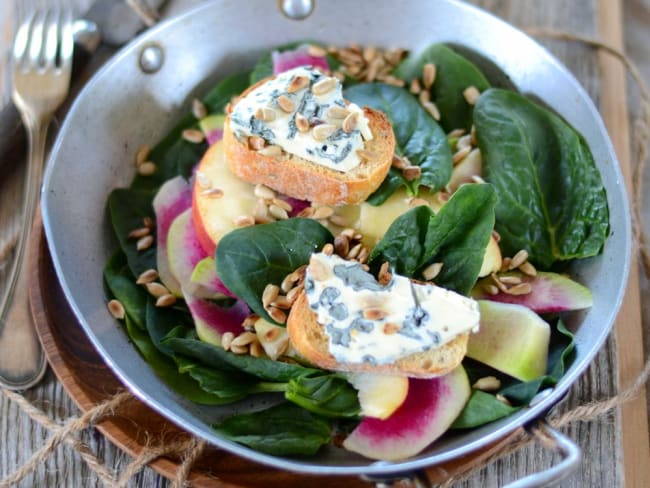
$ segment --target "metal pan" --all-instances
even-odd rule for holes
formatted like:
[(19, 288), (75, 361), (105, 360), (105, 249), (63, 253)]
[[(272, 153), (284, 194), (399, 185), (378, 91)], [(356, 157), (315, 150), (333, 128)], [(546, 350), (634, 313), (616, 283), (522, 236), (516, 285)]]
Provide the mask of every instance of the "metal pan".
[[(631, 251), (630, 215), (621, 173), (603, 124), (591, 100), (570, 73), (544, 49), (521, 32), (481, 10), (454, 0), (386, 2), (331, 0), (317, 4), (306, 20), (292, 20), (267, 0), (240, 2), (224, 0), (208, 3), (151, 30), (127, 46), (90, 81), (69, 112), (52, 153), (43, 190), (44, 225), (55, 267), (66, 295), (85, 332), (111, 368), (140, 399), (183, 428), (220, 447), (250, 459), (282, 469), (308, 473), (357, 474), (381, 480), (463, 456), (506, 436), (517, 428), (542, 418), (564, 395), (601, 347), (613, 324), (625, 291)], [(542, 100), (575, 126), (586, 137), (605, 183), (611, 216), (611, 235), (601, 256), (581, 262), (572, 272), (593, 291), (594, 306), (569, 325), (576, 331), (577, 358), (563, 379), (530, 407), (509, 417), (471, 431), (446, 437), (412, 458), (399, 462), (375, 462), (331, 446), (314, 459), (280, 458), (262, 454), (220, 438), (209, 426), (219, 417), (229, 413), (232, 407), (201, 407), (175, 395), (153, 373), (106, 310), (102, 286), (102, 266), (116, 245), (110, 235), (105, 209), (107, 195), (112, 188), (128, 185), (133, 176), (133, 153), (142, 144), (158, 141), (190, 103), (223, 75), (251, 66), (261, 53), (274, 46), (299, 39), (313, 39), (341, 45), (353, 42), (391, 47), (402, 46), (417, 51), (435, 41), (454, 43), (489, 73), (498, 73), (519, 91)], [(567, 458), (558, 469), (521, 486), (530, 486), (556, 478), (577, 463), (578, 450), (565, 439), (560, 442)]]

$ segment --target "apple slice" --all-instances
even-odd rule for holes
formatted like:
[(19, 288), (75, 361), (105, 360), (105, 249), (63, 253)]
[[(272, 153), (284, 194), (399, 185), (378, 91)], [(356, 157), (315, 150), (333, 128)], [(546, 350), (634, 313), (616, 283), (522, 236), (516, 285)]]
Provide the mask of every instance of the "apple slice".
[(490, 239), (486, 248), (481, 268), (478, 275), (480, 277), (484, 277), (500, 270), (502, 266), (502, 256), (500, 248), (494, 236), (490, 236)]
[(153, 206), (156, 217), (156, 228), (157, 242), (156, 247), (158, 272), (160, 280), (175, 296), (180, 297), (182, 296), (181, 288), (178, 280), (174, 277), (169, 269), (167, 243), (169, 230), (175, 218), (184, 211), (191, 207), (192, 201), (191, 187), (187, 181), (180, 175), (165, 182), (160, 188), (153, 200)]
[(519, 305), (479, 300), (480, 324), (478, 333), (470, 334), (467, 350), (467, 356), (522, 381), (529, 381), (546, 373), (548, 352), (550, 339), (550, 326), (534, 312), (526, 307)]
[[(237, 228), (234, 221), (243, 216), (253, 216), (257, 205), (257, 198), (254, 194), (254, 185), (244, 182), (232, 174), (226, 165), (223, 148), (223, 142), (219, 141), (212, 145), (205, 154), (198, 168), (193, 189), (192, 206), (193, 220), (198, 240), (208, 256), (213, 255), (217, 244), (223, 235)], [(218, 197), (209, 190), (217, 188), (223, 191)]]
[(372, 417), (381, 419), (385, 419), (392, 415), (398, 407), (402, 405), (407, 396), (409, 381), (407, 377), (402, 376), (388, 375), (369, 373), (356, 373), (348, 375), (348, 380), (358, 391), (358, 397), (361, 408), (361, 415), (367, 417)]
[(449, 181), (446, 187), (448, 192), (451, 193), (455, 192), (461, 184), (474, 182), (473, 176), (482, 176), (482, 157), (479, 149), (475, 148), (452, 169), (452, 173)]
[(286, 355), (290, 346), (289, 342), (289, 338), (286, 327), (282, 327), (274, 324), (268, 321), (263, 318), (259, 318), (254, 324), (254, 328), (258, 338), (265, 352), (271, 359), (276, 360), (281, 356)]
[(450, 373), (441, 377), (430, 379), (418, 379), (410, 378), (407, 397), (400, 407), (390, 416), (384, 420), (370, 417), (366, 417), (344, 441), (343, 446), (347, 449), (373, 459), (393, 461), (403, 459), (417, 454), (443, 434), (449, 427), (460, 413), (469, 399), (471, 390), (467, 375), (462, 366), (459, 366)]

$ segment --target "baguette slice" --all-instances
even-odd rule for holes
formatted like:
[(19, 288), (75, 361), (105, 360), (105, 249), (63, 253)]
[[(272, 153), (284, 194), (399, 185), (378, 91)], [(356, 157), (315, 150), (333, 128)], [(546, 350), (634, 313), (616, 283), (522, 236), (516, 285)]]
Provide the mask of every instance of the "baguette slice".
[[(246, 140), (242, 141), (236, 137), (230, 126), (230, 116), (226, 119), (223, 138), (225, 146), (226, 159), (231, 170), (240, 179), (253, 184), (263, 184), (281, 193), (299, 199), (326, 205), (335, 205), (356, 204), (366, 200), (369, 195), (377, 189), (386, 176), (391, 166), (395, 145), (395, 139), (391, 125), (384, 113), (369, 108), (363, 107), (364, 114), (368, 119), (373, 138), (365, 143), (364, 148), (367, 154), (372, 155), (369, 159), (363, 158), (358, 166), (347, 172), (339, 172), (287, 153), (279, 157), (265, 156), (250, 148)], [(259, 84), (257, 83), (241, 94), (244, 96)]]
[(316, 315), (309, 307), (306, 295), (303, 291), (292, 307), (287, 322), (287, 329), (291, 344), (299, 354), (312, 363), (324, 369), (337, 371), (354, 372), (367, 372), (405, 376), (419, 378), (430, 378), (444, 375), (450, 372), (459, 365), (466, 353), (469, 333), (464, 333), (440, 347), (423, 352), (412, 354), (399, 359), (394, 364), (342, 363), (338, 362), (329, 351), (329, 341), (324, 329), (316, 320)]

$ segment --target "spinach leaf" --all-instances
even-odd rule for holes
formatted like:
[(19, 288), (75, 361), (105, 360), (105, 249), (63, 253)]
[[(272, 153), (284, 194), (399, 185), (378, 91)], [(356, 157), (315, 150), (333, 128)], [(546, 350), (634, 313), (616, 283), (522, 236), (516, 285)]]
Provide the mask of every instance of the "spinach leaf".
[(128, 268), (125, 254), (121, 250), (117, 250), (111, 257), (106, 264), (104, 270), (104, 279), (108, 288), (112, 294), (123, 306), (133, 325), (144, 331), (146, 330), (146, 309), (148, 298), (147, 292), (141, 287), (136, 284), (133, 276)]
[(145, 218), (154, 218), (154, 211), (152, 205), (152, 195), (145, 191), (126, 189), (115, 189), (110, 194), (108, 200), (108, 208), (113, 229), (123, 252), (127, 258), (129, 267), (134, 276), (138, 276), (146, 270), (156, 268), (156, 250), (154, 245), (143, 251), (136, 250), (136, 240), (128, 238), (129, 233), (135, 229), (143, 227)]
[(494, 225), (494, 209), (497, 199), (493, 188), (486, 184), (468, 184), (460, 187), (438, 213), (434, 214), (428, 206), (420, 206), (408, 211), (393, 222), (382, 239), (374, 248), (370, 257), (370, 263), (375, 267), (386, 261), (390, 262), (397, 273), (411, 277), (419, 278), (422, 269), (433, 262), (440, 262), (444, 264), (442, 270), (435, 280), (438, 285), (467, 295), (477, 279), (490, 235)]
[[(109, 260), (104, 270), (105, 281), (109, 289), (122, 303), (126, 310), (126, 314), (124, 323), (127, 334), (142, 356), (152, 369), (172, 390), (191, 401), (201, 404), (213, 405), (223, 403), (219, 397), (203, 390), (196, 381), (186, 375), (179, 372), (172, 359), (164, 355), (155, 347), (144, 326), (145, 314), (145, 307), (142, 303), (149, 300), (145, 291), (134, 283), (130, 290), (133, 295), (132, 299), (124, 300), (124, 292), (129, 290), (125, 283), (133, 278), (126, 266), (126, 259), (122, 253), (118, 252)], [(135, 321), (141, 321), (140, 325)]]
[[(153, 192), (166, 181), (178, 175), (182, 175), (188, 178), (191, 174), (192, 169), (199, 161), (207, 149), (207, 144), (204, 142), (199, 144), (186, 141), (182, 136), (183, 130), (190, 128), (198, 129), (198, 122), (192, 114), (188, 114), (181, 118), (174, 128), (152, 149), (149, 159), (156, 164), (156, 172), (152, 175), (146, 176), (136, 175), (130, 188), (145, 190)], [(222, 80), (202, 99), (209, 113), (223, 112), (225, 106), (233, 96), (238, 94), (248, 87), (249, 73), (245, 72), (228, 76)]]
[(396, 140), (396, 153), (408, 158), (411, 164), (419, 166), (422, 171), (421, 177), (412, 181), (407, 181), (397, 169), (391, 169), (388, 183), (379, 188), (371, 197), (370, 202), (379, 205), (396, 190), (398, 180), (412, 194), (417, 194), (419, 186), (423, 185), (434, 191), (444, 187), (451, 175), (452, 157), (446, 134), (430, 115), (420, 105), (406, 89), (380, 83), (366, 83), (353, 86), (345, 90), (345, 98), (361, 106), (367, 106), (384, 112), (392, 124)]
[(433, 44), (416, 56), (411, 56), (404, 60), (395, 72), (396, 76), (409, 81), (416, 78), (421, 78), (423, 66), (428, 63), (436, 65), (436, 74), (435, 81), (431, 89), (432, 100), (437, 106), (441, 115), (440, 124), (447, 132), (461, 128), (469, 131), (472, 124), (472, 106), (468, 104), (463, 94), (464, 90), (472, 85), (482, 92), (489, 88), (490, 84), (481, 71), (472, 63), (464, 57), (456, 53), (449, 47), (443, 44)]
[(510, 406), (503, 402), (498, 400), (494, 395), (478, 390), (473, 390), (472, 394), (468, 402), (451, 426), (452, 429), (461, 429), (477, 427), (507, 416), (519, 410), (522, 407), (516, 407)]
[(216, 369), (203, 366), (199, 364), (193, 359), (176, 355), (175, 360), (181, 373), (186, 373), (198, 382), (201, 388), (206, 391), (219, 397), (223, 403), (230, 403), (242, 399), (255, 390), (259, 379), (243, 374), (229, 371), (227, 372)]
[(247, 355), (237, 355), (222, 348), (196, 339), (191, 339), (171, 336), (162, 340), (162, 344), (178, 355), (194, 359), (201, 365), (217, 369), (223, 371), (245, 373), (267, 381), (276, 382), (287, 382), (292, 379), (304, 376), (319, 374), (320, 370), (305, 367), (295, 364), (276, 361), (263, 357), (255, 357)]
[(253, 311), (267, 320), (273, 321), (262, 305), (262, 295), (267, 284), (271, 283), (279, 285), (284, 278), (303, 264), (307, 264), (311, 254), (318, 251), (327, 243), (333, 240), (331, 233), (324, 227), (314, 220), (297, 218), (237, 229), (225, 235), (220, 241), (216, 251), (216, 265), (219, 276), (226, 287), (234, 294), (244, 300)]
[(360, 409), (357, 392), (344, 377), (334, 374), (323, 374), (315, 377), (303, 376), (290, 380), (285, 393), (286, 399), (312, 412), (328, 417), (354, 417), (359, 415)]
[(216, 431), (225, 438), (265, 453), (282, 456), (307, 456), (316, 454), (320, 447), (330, 441), (331, 429), (328, 421), (301, 408), (290, 403), (284, 403), (258, 412), (234, 415), (229, 417), (219, 424), (213, 426)]
[(478, 142), (483, 158), (484, 178), (495, 186), (500, 199), (496, 209), (496, 229), (501, 235), (500, 245), (505, 255), (512, 255), (522, 248), (528, 251), (530, 261), (541, 269), (548, 269), (554, 262), (593, 256), (600, 252), (609, 231), (607, 199), (600, 175), (595, 165), (593, 157), (583, 137), (556, 115), (516, 93), (497, 89), (490, 89), (481, 96), (474, 110), (474, 120)]
[(172, 356), (174, 352), (160, 342), (171, 332), (180, 326), (193, 330), (194, 326), (191, 316), (187, 311), (169, 307), (156, 307), (152, 299), (147, 302), (146, 315), (146, 325), (149, 336), (156, 348), (162, 353), (168, 356)]

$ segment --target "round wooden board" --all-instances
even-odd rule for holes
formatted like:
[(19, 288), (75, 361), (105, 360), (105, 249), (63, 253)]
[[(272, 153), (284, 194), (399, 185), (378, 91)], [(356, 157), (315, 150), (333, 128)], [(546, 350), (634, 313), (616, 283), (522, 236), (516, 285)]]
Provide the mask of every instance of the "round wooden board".
[[(50, 365), (67, 392), (83, 412), (109, 399), (125, 389), (91, 344), (67, 303), (54, 270), (42, 227), (39, 220), (34, 231), (34, 240), (30, 250), (30, 297), (34, 321)], [(189, 478), (193, 487), (215, 487), (280, 488), (310, 486), (311, 488), (366, 487), (369, 483), (353, 476), (307, 475), (279, 470), (247, 460), (211, 446), (195, 463)], [(115, 415), (97, 424), (97, 428), (117, 446), (135, 458), (150, 446), (189, 438), (188, 434), (138, 400), (134, 399)], [(442, 465), (429, 468), (426, 472), (431, 484), (442, 482), (452, 475), (465, 472), (481, 465), (494, 453), (499, 451), (511, 438), (508, 437), (483, 450)], [(160, 457), (150, 463), (150, 467), (168, 478), (174, 478), (180, 464), (179, 458)]]

